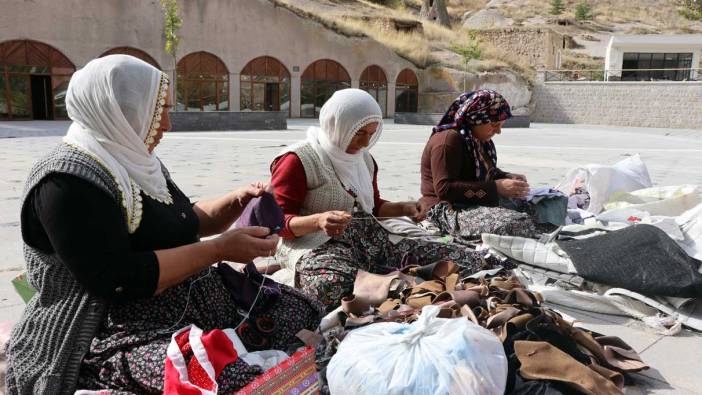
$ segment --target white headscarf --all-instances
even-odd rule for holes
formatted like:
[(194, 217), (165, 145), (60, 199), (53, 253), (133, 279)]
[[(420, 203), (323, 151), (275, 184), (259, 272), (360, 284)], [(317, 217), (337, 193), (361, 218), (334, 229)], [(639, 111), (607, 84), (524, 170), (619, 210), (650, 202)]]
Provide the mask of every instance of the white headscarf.
[[(321, 109), (319, 118), (320, 127), (310, 127), (307, 132), (307, 139), (321, 158), (328, 157), (337, 175), (345, 188), (349, 189), (357, 195), (357, 200), (364, 211), (371, 213), (374, 207), (374, 201), (372, 180), (373, 176), (369, 171), (364, 158), (364, 152), (373, 147), (380, 137), (383, 123), (382, 112), (375, 99), (365, 91), (358, 89), (344, 89), (334, 93)], [(356, 132), (365, 126), (375, 122), (379, 124), (367, 147), (354, 154), (349, 154), (345, 152)]]
[(120, 188), (127, 213), (130, 233), (137, 229), (141, 216), (140, 190), (154, 198), (170, 205), (172, 201), (158, 158), (149, 151), (145, 142), (156, 129), (160, 120), (168, 84), (162, 72), (147, 63), (129, 55), (112, 55), (90, 61), (86, 66), (72, 75), (66, 97), (66, 106), (69, 118), (73, 121), (64, 139), (65, 143), (72, 145), (96, 158), (112, 175)]

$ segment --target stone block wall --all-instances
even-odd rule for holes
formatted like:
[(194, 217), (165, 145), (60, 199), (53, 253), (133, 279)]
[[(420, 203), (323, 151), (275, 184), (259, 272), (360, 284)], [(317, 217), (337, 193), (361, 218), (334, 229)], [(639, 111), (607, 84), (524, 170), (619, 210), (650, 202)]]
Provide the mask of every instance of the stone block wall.
[(702, 129), (702, 82), (550, 82), (536, 85), (532, 94), (534, 110), (531, 116), (532, 122), (595, 124), (646, 127)]
[(476, 31), (481, 41), (492, 45), (513, 56), (517, 57), (535, 69), (556, 69), (557, 57), (558, 51), (565, 47), (564, 36), (548, 28), (518, 28), (508, 28), (481, 30)]
[(256, 112), (206, 111), (204, 112), (171, 112), (169, 113), (172, 126), (171, 131), (177, 132), (184, 131), (222, 131), (245, 130), (287, 130), (287, 112)]
[(530, 111), (531, 91), (527, 81), (517, 74), (511, 71), (489, 72), (474, 74), (465, 74), (460, 71), (443, 68), (430, 68), (419, 72), (420, 78), (419, 113), (444, 113), (451, 103), (463, 92), (463, 77), (466, 76), (466, 91), (472, 91), (478, 89), (494, 89), (501, 93), (509, 102), (514, 115), (528, 115)]

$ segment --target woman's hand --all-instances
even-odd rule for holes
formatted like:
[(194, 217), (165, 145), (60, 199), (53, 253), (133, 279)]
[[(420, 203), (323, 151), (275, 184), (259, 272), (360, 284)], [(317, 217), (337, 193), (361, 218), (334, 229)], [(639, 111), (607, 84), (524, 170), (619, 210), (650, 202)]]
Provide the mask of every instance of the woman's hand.
[(270, 229), (263, 227), (244, 227), (237, 229), (232, 229), (225, 232), (216, 238), (210, 241), (215, 249), (215, 255), (218, 261), (224, 260), (242, 263), (249, 262), (257, 257), (271, 256), (275, 253), (278, 242), (278, 235), (270, 235)]
[(329, 236), (336, 236), (342, 234), (350, 222), (352, 217), (349, 213), (342, 211), (330, 211), (319, 214), (317, 221), (318, 228), (323, 231)]
[(529, 191), (529, 185), (527, 182), (514, 179), (501, 179), (495, 181), (497, 188), (497, 193), (501, 196), (507, 198), (522, 198), (526, 197)]
[(525, 182), (527, 182), (527, 179), (525, 175), (518, 174), (512, 173), (508, 173), (507, 176), (510, 179), (517, 180)]
[(238, 204), (242, 208), (246, 206), (251, 199), (260, 196), (270, 188), (270, 186), (267, 182), (259, 181), (246, 186), (242, 187), (236, 190), (234, 194), (234, 199)]
[(422, 221), (426, 217), (426, 213), (422, 213), (422, 208), (418, 200), (417, 202), (403, 202), (403, 215), (411, 218), (413, 221), (418, 222)]

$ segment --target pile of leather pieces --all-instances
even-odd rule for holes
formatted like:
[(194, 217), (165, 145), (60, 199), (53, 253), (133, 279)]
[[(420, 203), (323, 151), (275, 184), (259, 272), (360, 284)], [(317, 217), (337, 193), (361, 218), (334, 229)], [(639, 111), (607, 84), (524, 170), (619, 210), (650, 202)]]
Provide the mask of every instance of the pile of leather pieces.
[(440, 318), (467, 319), (492, 331), (503, 343), (509, 366), (506, 394), (621, 394), (627, 379), (626, 374), (648, 368), (635, 351), (619, 338), (602, 335), (575, 327), (556, 312), (541, 305), (541, 295), (528, 291), (517, 279), (504, 270), (485, 271), (466, 278), (460, 278), (457, 265), (450, 261), (442, 261), (431, 265), (406, 267), (402, 270), (383, 275), (359, 271), (355, 281), (353, 295), (343, 298), (340, 307), (326, 316), (320, 327), (324, 339), (318, 349), (319, 367), (322, 371), (347, 333), (359, 327), (387, 321), (410, 323), (416, 320), (423, 307), (429, 304), (438, 305), (441, 309)]

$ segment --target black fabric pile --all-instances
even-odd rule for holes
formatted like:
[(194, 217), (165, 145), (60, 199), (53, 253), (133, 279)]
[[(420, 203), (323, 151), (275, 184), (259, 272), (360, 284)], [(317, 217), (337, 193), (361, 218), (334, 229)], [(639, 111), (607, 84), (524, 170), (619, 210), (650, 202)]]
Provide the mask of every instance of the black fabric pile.
[(661, 229), (647, 224), (637, 224), (619, 230), (588, 238), (576, 240), (560, 240), (556, 242), (570, 257), (579, 275), (590, 281), (631, 290), (645, 295), (693, 298), (702, 296), (702, 274), (698, 272), (701, 262), (691, 257)]

